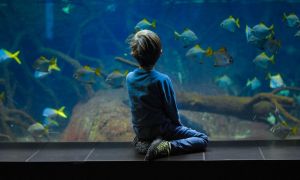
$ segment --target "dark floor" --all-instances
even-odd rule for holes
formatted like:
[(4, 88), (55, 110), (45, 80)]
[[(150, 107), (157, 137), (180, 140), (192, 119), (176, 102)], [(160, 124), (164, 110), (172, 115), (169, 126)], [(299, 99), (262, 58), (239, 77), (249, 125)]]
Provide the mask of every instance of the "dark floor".
[(274, 141), (216, 141), (210, 142), (206, 152), (202, 152), (190, 154), (180, 155), (163, 158), (153, 162), (143, 162), (144, 156), (136, 153), (132, 145), (128, 142), (88, 143), (27, 143), (0, 143), (0, 179), (42, 179), (46, 178), (51, 179), (100, 179), (107, 177), (110, 179), (128, 176), (130, 178), (137, 176), (138, 179), (151, 178), (160, 179), (161, 175), (172, 179), (171, 177), (186, 179), (187, 175), (190, 179), (193, 175), (197, 178), (207, 175), (211, 178), (226, 179), (231, 179), (235, 177), (247, 179), (251, 178), (266, 179), (283, 177), (283, 179), (288, 179), (298, 173), (300, 165), (300, 140), (291, 140), (281, 141), (278, 140)]
[[(0, 162), (82, 162), (115, 161), (143, 161), (144, 156), (136, 153), (132, 145), (126, 142), (113, 142), (93, 143), (74, 142), (70, 143), (0, 143)], [(254, 160), (300, 160), (300, 140), (288, 140), (282, 141), (276, 140), (274, 141), (215, 141), (210, 143), (206, 151), (197, 153), (180, 155), (159, 159), (159, 161), (232, 161), (237, 160), (241, 161)]]

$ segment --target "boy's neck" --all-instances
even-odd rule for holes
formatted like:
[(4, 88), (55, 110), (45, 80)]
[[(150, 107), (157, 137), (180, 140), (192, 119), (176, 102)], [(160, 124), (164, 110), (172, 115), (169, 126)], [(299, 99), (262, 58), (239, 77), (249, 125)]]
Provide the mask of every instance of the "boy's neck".
[(154, 67), (148, 68), (144, 68), (146, 67), (139, 66), (139, 68), (145, 70), (146, 71), (150, 71), (154, 69)]

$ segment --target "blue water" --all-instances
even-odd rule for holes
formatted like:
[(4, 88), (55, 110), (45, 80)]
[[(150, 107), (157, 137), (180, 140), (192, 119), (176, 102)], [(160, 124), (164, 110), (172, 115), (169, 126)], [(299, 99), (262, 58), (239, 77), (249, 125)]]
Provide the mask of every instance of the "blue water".
[[(13, 52), (21, 50), (19, 57), (22, 61), (22, 65), (12, 62), (0, 64), (0, 79), (6, 79), (10, 84), (6, 86), (0, 83), (0, 92), (7, 91), (9, 85), (11, 91), (15, 85), (15, 90), (6, 94), (10, 94), (14, 108), (21, 109), (25, 111), (40, 122), (42, 118), (42, 112), (45, 107), (57, 107), (66, 106), (66, 113), (71, 116), (73, 107), (79, 102), (88, 98), (84, 86), (73, 78), (75, 70), (70, 64), (58, 59), (58, 63), (62, 71), (55, 72), (43, 79), (34, 79), (33, 75), (34, 71), (32, 65), (37, 58), (44, 55), (50, 59), (51, 55), (42, 54), (38, 50), (39, 45), (35, 44), (36, 40), (40, 42), (45, 47), (57, 50), (75, 59), (83, 65), (89, 65), (93, 67), (102, 67), (103, 72), (108, 73), (116, 69), (123, 71), (127, 70), (131, 71), (134, 68), (114, 60), (114, 56), (120, 56), (133, 61), (128, 45), (125, 41), (128, 36), (134, 32), (134, 26), (145, 17), (148, 21), (156, 20), (157, 26), (154, 30), (161, 38), (164, 52), (157, 65), (157, 69), (169, 75), (174, 83), (177, 90), (192, 90), (208, 95), (215, 95), (222, 94), (238, 96), (250, 96), (260, 92), (268, 92), (272, 90), (269, 86), (269, 82), (266, 78), (267, 73), (275, 74), (280, 73), (288, 86), (300, 86), (299, 60), (300, 54), (298, 50), (300, 48), (299, 37), (293, 36), (300, 28), (290, 28), (282, 20), (283, 13), (295, 13), (300, 16), (300, 5), (299, 1), (242, 1), (204, 1), (172, 0), (165, 1), (157, 0), (91, 0), (87, 1), (81, 0), (31, 0), (27, 1), (13, 0), (0, 0), (0, 47)], [(263, 21), (268, 26), (274, 24), (275, 37), (280, 40), (282, 45), (275, 57), (275, 65), (271, 64), (268, 69), (262, 69), (256, 66), (252, 61), (262, 51), (246, 42), (245, 29), (246, 24), (251, 27)], [(182, 32), (186, 28), (193, 30), (198, 36), (200, 45), (205, 48), (209, 46), (216, 50), (222, 47), (226, 47), (234, 60), (234, 64), (224, 67), (213, 67), (212, 59), (206, 59), (203, 65), (188, 59), (184, 56), (188, 48), (183, 48), (179, 41), (174, 39), (174, 31)], [(231, 15), (239, 18), (241, 27), (232, 33), (221, 28), (220, 23)], [(215, 78), (225, 74), (232, 78), (234, 83), (230, 92), (218, 87), (214, 82)], [(247, 78), (251, 79), (255, 76), (262, 81), (262, 87), (255, 92), (245, 89)], [(92, 86), (95, 91), (107, 88), (103, 79), (98, 78), (96, 83)], [(69, 124), (69, 120), (62, 121), (58, 131), (62, 132)], [(69, 4), (73, 5), (68, 15), (61, 10)], [(88, 60), (77, 55), (79, 51), (83, 55), (94, 58), (94, 60)], [(51, 90), (56, 98), (50, 97), (46, 89)], [(25, 33), (17, 44), (17, 39), (21, 33)], [(183, 78), (180, 84), (179, 71)], [(201, 87), (215, 87), (215, 90)], [(82, 24), (85, 28), (79, 29)]]

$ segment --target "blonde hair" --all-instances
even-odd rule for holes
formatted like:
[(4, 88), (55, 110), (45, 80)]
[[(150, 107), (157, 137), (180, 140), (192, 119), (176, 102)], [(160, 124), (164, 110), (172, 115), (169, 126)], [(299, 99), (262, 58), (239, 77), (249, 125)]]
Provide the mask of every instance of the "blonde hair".
[(142, 68), (148, 69), (152, 69), (153, 67), (156, 63), (161, 54), (162, 45), (161, 44), (160, 39), (157, 34), (152, 31), (148, 30), (143, 30), (139, 31), (130, 38), (129, 43), (131, 48), (131, 52), (132, 56), (136, 59)]

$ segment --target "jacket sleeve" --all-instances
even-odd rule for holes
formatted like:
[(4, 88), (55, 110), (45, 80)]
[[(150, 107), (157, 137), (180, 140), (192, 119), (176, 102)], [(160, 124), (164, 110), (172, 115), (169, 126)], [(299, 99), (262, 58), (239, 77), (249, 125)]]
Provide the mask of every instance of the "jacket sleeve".
[(170, 79), (168, 78), (167, 78), (160, 83), (162, 83), (161, 87), (162, 93), (162, 100), (163, 108), (167, 116), (171, 121), (173, 123), (177, 125), (182, 125), (179, 119), (179, 115), (176, 103), (176, 99), (173, 87)]

